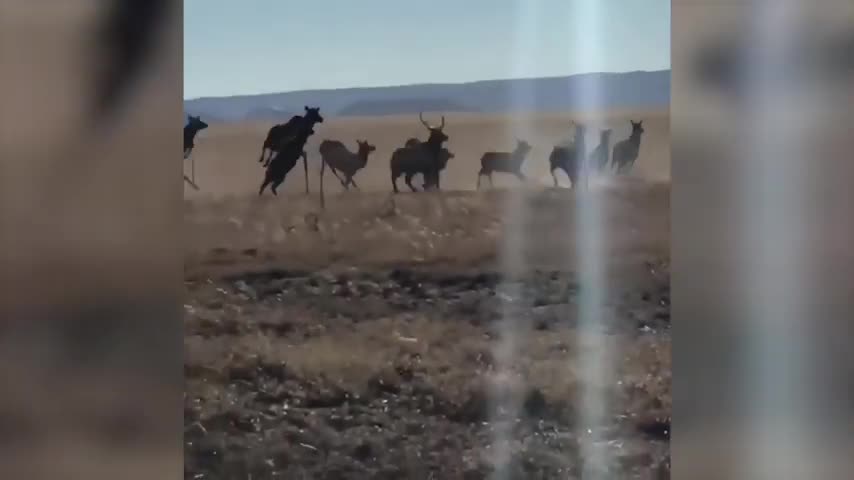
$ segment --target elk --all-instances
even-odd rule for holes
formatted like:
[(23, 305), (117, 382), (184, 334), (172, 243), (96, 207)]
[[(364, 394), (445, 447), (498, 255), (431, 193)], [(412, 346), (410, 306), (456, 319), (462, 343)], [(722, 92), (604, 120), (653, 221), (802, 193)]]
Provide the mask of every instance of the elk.
[[(443, 171), (446, 167), (449, 160), (456, 156), (446, 148), (443, 147), (439, 152), (438, 163), (438, 170), (439, 172)], [(438, 176), (432, 178), (425, 176), (423, 173), (424, 179), (423, 189), (427, 190), (432, 187), (439, 188), (436, 180)]]
[(608, 165), (610, 149), (610, 138), (612, 131), (611, 129), (604, 129), (600, 131), (600, 144), (591, 152), (589, 160), (592, 166), (600, 173), (602, 173)]
[[(345, 189), (349, 190), (349, 185), (359, 188), (353, 178), (356, 172), (366, 166), (369, 154), (377, 149), (374, 145), (369, 144), (367, 140), (357, 140), (358, 148), (356, 153), (350, 152), (342, 142), (335, 140), (324, 140), (319, 147), (319, 151), (322, 160), (321, 169), (321, 177), (327, 164)], [(341, 171), (344, 175), (344, 181), (337, 175), (337, 171)]]
[(264, 179), (259, 190), (259, 196), (262, 195), (266, 187), (270, 184), (273, 195), (277, 195), (276, 189), (280, 184), (284, 182), (286, 175), (293, 169), (300, 157), (303, 159), (304, 166), (306, 170), (306, 189), (307, 187), (307, 156), (304, 150), (308, 137), (314, 133), (313, 128), (302, 125), (294, 137), (289, 137), (280, 144), (276, 146), (275, 153), (266, 168)]
[[(395, 158), (393, 155), (391, 168), (392, 172), (392, 181), (395, 193), (398, 192), (396, 181), (400, 175), (404, 175), (405, 182), (413, 192), (418, 191), (411, 183), (412, 179), (415, 175), (420, 173), (424, 178), (423, 189), (427, 190), (433, 187), (438, 188), (436, 181), (437, 176), (431, 176), (426, 169), (420, 169), (425, 165), (421, 164), (410, 165), (408, 169), (407, 166), (395, 162)], [(443, 147), (439, 152), (438, 163), (438, 168), (440, 172), (445, 169), (449, 160), (456, 156), (446, 148)], [(406, 157), (398, 157), (399, 161)]]
[[(445, 117), (441, 116), (441, 123), (438, 127), (430, 125), (423, 118), (423, 111), (419, 115), (420, 122), (429, 130), (429, 138), (423, 142), (413, 138), (408, 139), (405, 146), (397, 149), (393, 152), (390, 163), (392, 184), (395, 192), (398, 192), (396, 180), (402, 173), (407, 176), (407, 183), (414, 192), (415, 190), (410, 183), (412, 176), (420, 172), (425, 178), (424, 189), (431, 187), (440, 188), (439, 182), (441, 169), (443, 144), (449, 138), (443, 131), (445, 124)], [(447, 157), (443, 162), (447, 163)]]
[(481, 168), (478, 174), (477, 183), (477, 189), (479, 189), (481, 179), (484, 175), (488, 176), (490, 182), (490, 186), (493, 186), (492, 173), (497, 172), (514, 174), (521, 181), (525, 181), (525, 177), (521, 171), (521, 166), (532, 147), (526, 141), (522, 140), (516, 139), (517, 144), (514, 152), (488, 152), (484, 153), (480, 160), (481, 164)]
[[(296, 115), (283, 124), (277, 124), (270, 128), (263, 144), (261, 154), (258, 161), (263, 163), (263, 167), (267, 167), (276, 151), (276, 147), (285, 144), (288, 138), (296, 136), (301, 126), (306, 126), (311, 129), (317, 123), (323, 123), (324, 119), (319, 112), (319, 107), (315, 108), (304, 106), (305, 112), (305, 116)], [(269, 155), (265, 157), (265, 153), (269, 150)]]
[[(184, 161), (188, 158), (194, 148), (194, 142), (196, 134), (200, 131), (208, 127), (208, 124), (202, 121), (199, 116), (194, 117), (188, 114), (188, 122), (184, 129)], [(196, 190), (200, 190), (199, 189), (195, 182), (195, 165), (194, 158), (191, 162), (191, 178), (184, 174), (184, 180), (192, 187)]]
[(631, 168), (638, 157), (641, 140), (641, 136), (644, 131), (642, 125), (643, 121), (636, 122), (630, 120), (632, 127), (631, 133), (628, 139), (622, 140), (614, 145), (611, 162), (612, 168), (616, 168), (618, 174), (627, 168)]
[(586, 182), (586, 177), (587, 171), (585, 159), (585, 143), (584, 139), (586, 127), (580, 124), (575, 124), (575, 132), (572, 144), (565, 146), (555, 146), (549, 157), (550, 169), (553, 178), (555, 187), (559, 186), (555, 171), (557, 169), (562, 169), (566, 173), (570, 180), (572, 188), (575, 188), (580, 176), (583, 176)]
[(202, 130), (208, 127), (208, 124), (201, 120), (199, 116), (194, 117), (188, 114), (188, 123), (184, 127), (184, 159), (187, 159), (190, 155), (194, 147), (194, 140), (197, 133)]

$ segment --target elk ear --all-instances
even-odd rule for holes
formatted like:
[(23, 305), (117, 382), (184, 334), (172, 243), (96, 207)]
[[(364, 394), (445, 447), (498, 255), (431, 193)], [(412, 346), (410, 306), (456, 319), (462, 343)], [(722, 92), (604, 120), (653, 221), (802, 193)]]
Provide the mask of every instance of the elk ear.
[(309, 107), (306, 105), (305, 107), (304, 105), (304, 109), (307, 113), (309, 111)]

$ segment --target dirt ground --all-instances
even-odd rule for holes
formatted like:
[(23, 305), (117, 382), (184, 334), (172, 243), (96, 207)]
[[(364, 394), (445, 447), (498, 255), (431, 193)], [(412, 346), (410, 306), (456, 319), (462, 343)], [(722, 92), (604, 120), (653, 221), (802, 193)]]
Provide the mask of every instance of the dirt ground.
[[(292, 173), (279, 197), (253, 195), (262, 172), (256, 161), (267, 125), (214, 126), (196, 143), (197, 180), (204, 191), (185, 194), (185, 455), (185, 478), (415, 478), (580, 478), (589, 437), (605, 460), (592, 467), (614, 478), (668, 478), (671, 399), (669, 243), (670, 226), (669, 127), (667, 115), (635, 114), (630, 118), (644, 118), (646, 132), (635, 172), (627, 178), (596, 181), (588, 194), (536, 185), (547, 174), (544, 162), (551, 144), (568, 129), (568, 118), (538, 116), (524, 129), (537, 133), (525, 185), (472, 192), (479, 153), (489, 146), (509, 148), (525, 121), (494, 117), (448, 115), (449, 148), (458, 156), (443, 177), (443, 192), (389, 194), (387, 158), (393, 146), (412, 136), (425, 136), (416, 118), (330, 119), (319, 128), (308, 149), (324, 138), (366, 138), (378, 145), (377, 157), (356, 178), (363, 190), (343, 193), (330, 181), (325, 209), (320, 209), (317, 195), (302, 196), (303, 170)], [(578, 207), (598, 205), (601, 228), (602, 312), (594, 327), (580, 322), (579, 306), (590, 289), (580, 272)], [(585, 423), (590, 407), (581, 394), (593, 391), (601, 401), (605, 419), (593, 427)], [(595, 380), (585, 383), (591, 354), (603, 354), (607, 365)], [(626, 137), (629, 115), (613, 115), (615, 141)], [(509, 274), (507, 260), (513, 256), (522, 266)]]

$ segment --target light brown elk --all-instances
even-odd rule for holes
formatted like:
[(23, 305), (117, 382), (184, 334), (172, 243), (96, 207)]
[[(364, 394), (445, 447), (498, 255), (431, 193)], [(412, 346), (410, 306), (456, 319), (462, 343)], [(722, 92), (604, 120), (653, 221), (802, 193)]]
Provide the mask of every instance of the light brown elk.
[(491, 185), (493, 185), (492, 174), (495, 172), (507, 173), (515, 175), (520, 181), (524, 181), (525, 177), (521, 171), (521, 167), (527, 155), (530, 151), (532, 147), (526, 141), (517, 139), (517, 145), (513, 152), (485, 152), (481, 158), (481, 168), (478, 174), (477, 183), (477, 188), (480, 188), (481, 179), (484, 175), (488, 177)]
[[(324, 140), (319, 147), (319, 151), (322, 163), (321, 168), (321, 176), (326, 166), (329, 166), (333, 173), (341, 182), (345, 189), (349, 190), (350, 184), (359, 189), (353, 178), (356, 173), (367, 165), (369, 154), (377, 149), (374, 145), (369, 144), (367, 140), (357, 140), (358, 148), (357, 152), (350, 152), (342, 142), (335, 140)], [(339, 170), (344, 176), (343, 181), (338, 175)]]

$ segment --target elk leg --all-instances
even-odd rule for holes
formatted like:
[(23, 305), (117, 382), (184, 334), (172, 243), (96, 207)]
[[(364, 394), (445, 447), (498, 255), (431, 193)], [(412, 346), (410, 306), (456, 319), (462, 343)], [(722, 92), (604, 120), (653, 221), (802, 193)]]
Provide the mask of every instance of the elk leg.
[(301, 155), (303, 160), (304, 168), (305, 193), (309, 195), (309, 184), (307, 166), (307, 155), (305, 151), (303, 151)]
[(283, 183), (284, 179), (280, 180), (277, 180), (272, 183), (271, 188), (272, 193), (277, 196), (277, 188)]
[(554, 183), (554, 187), (557, 188), (559, 187), (559, 183), (555, 172), (557, 170), (554, 168), (551, 169), (551, 174), (553, 178)]
[(198, 191), (199, 189), (199, 187), (191, 180), (185, 175), (184, 174), (184, 178), (185, 182), (189, 184), (194, 189)]
[(353, 176), (352, 175), (349, 179), (349, 183), (354, 186), (357, 190), (361, 190), (360, 189), (356, 183)]
[(330, 169), (342, 185), (342, 186), (346, 188), (348, 187), (347, 183), (349, 182), (345, 179), (342, 179), (338, 174), (336, 169), (330, 165)]
[(391, 180), (393, 187), (394, 194), (395, 193), (399, 193), (398, 186), (397, 188), (396, 181), (399, 176), (396, 171), (392, 171), (391, 174)]
[(493, 176), (491, 171), (488, 175), (489, 180), (491, 189), (493, 186), (494, 188)]
[(405, 176), (405, 182), (410, 188), (413, 192), (417, 192), (417, 190), (412, 184), (412, 179), (414, 175), (415, 174), (410, 173), (406, 173)]
[(483, 175), (483, 170), (482, 170), (478, 173), (476, 185), (476, 190), (479, 190), (480, 188), (481, 183), (481, 179)]

